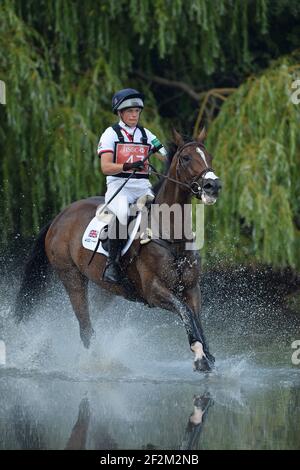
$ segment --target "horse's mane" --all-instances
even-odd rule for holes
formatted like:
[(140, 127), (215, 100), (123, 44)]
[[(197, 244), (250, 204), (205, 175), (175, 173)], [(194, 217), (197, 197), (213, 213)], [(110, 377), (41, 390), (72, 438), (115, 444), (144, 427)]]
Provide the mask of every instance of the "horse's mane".
[[(167, 158), (164, 169), (163, 173), (165, 176), (168, 172), (172, 162), (174, 156), (178, 148), (178, 146), (174, 143), (176, 142), (169, 142), (167, 146)], [(165, 179), (165, 178), (161, 177), (155, 185), (153, 186), (152, 191), (153, 191), (155, 196), (157, 195)], [(185, 143), (189, 142), (193, 140), (191, 137), (187, 136), (182, 136)]]

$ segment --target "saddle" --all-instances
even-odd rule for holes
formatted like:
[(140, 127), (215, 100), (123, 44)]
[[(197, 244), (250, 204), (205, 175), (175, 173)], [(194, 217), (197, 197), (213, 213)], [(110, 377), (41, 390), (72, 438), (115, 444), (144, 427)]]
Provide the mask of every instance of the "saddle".
[[(84, 233), (82, 240), (83, 247), (89, 250), (94, 251), (100, 238), (100, 242), (96, 252), (108, 256), (107, 244), (108, 240), (108, 233), (110, 228), (115, 221), (115, 216), (108, 209), (102, 210), (104, 204), (102, 204), (97, 207), (96, 214), (87, 227)], [(135, 203), (130, 205), (130, 214), (134, 214), (128, 217), (128, 221), (126, 234), (129, 234), (128, 239), (124, 238), (124, 245), (121, 252), (122, 257), (128, 250), (135, 239), (141, 224), (143, 210), (145, 207), (148, 209), (155, 196), (145, 195), (137, 199)], [(145, 228), (140, 235), (140, 243), (143, 244), (148, 243), (151, 239), (148, 227)]]

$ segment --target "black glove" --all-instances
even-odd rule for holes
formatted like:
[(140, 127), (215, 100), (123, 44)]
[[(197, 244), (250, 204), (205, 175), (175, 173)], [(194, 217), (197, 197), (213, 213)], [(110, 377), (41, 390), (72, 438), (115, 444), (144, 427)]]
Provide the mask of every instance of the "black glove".
[(123, 171), (128, 171), (134, 169), (144, 169), (144, 162), (142, 160), (131, 163), (124, 163), (123, 166)]

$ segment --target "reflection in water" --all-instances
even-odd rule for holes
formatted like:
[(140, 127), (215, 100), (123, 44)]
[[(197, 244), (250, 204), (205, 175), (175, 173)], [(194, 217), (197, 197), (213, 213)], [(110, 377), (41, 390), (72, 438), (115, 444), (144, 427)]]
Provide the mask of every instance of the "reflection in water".
[(42, 449), (46, 448), (45, 437), (45, 431), (42, 425), (36, 421), (32, 419), (28, 410), (20, 405), (16, 405), (12, 411), (11, 420), (14, 425), (15, 429), (15, 433), (17, 446), (21, 449), (27, 450), (30, 449), (35, 450)]
[[(193, 412), (188, 420), (182, 444), (179, 446), (180, 450), (192, 450), (196, 448), (202, 430), (205, 417), (208, 409), (212, 403), (212, 400), (209, 393), (206, 393), (201, 396), (195, 396), (193, 402)], [(79, 410), (77, 420), (72, 430), (71, 435), (65, 448), (67, 450), (82, 450), (86, 448), (87, 434), (90, 421), (90, 406), (87, 398), (83, 398), (79, 406)], [(105, 428), (100, 425), (96, 428), (92, 438), (96, 444), (92, 447), (97, 450), (108, 449), (110, 450), (119, 448), (111, 436), (107, 432)], [(154, 449), (156, 448), (153, 444), (147, 444), (144, 449)], [(26, 437), (30, 439), (30, 435)]]
[[(72, 430), (71, 435), (65, 448), (67, 450), (82, 450), (86, 449), (87, 436), (89, 427), (90, 419), (90, 407), (88, 399), (85, 397), (80, 402), (77, 420)], [(116, 443), (104, 427), (100, 424), (96, 426), (96, 427), (91, 437), (94, 442), (93, 449), (97, 450), (108, 449), (110, 450), (119, 448)]]
[[(32, 419), (26, 409), (16, 405), (11, 419), (14, 424), (15, 430), (16, 443), (20, 449), (46, 449), (47, 447), (45, 440), (45, 429)], [(191, 450), (196, 448), (202, 430), (205, 417), (208, 409), (212, 402), (211, 396), (207, 393), (201, 396), (195, 396), (193, 402), (193, 412), (190, 416), (187, 423), (182, 443), (178, 448), (182, 450)], [(81, 401), (79, 405), (78, 415), (65, 448), (67, 450), (82, 450), (86, 449), (87, 439), (89, 428), (91, 414), (89, 400), (85, 396)], [(90, 439), (94, 442), (93, 449), (97, 450), (114, 449), (118, 448), (117, 443), (107, 431), (105, 427), (99, 423), (92, 432)], [(157, 448), (154, 444), (149, 443), (142, 448), (150, 450)]]
[(76, 423), (73, 428), (71, 435), (65, 448), (67, 450), (82, 450), (86, 448), (87, 433), (90, 420), (90, 409), (89, 402), (87, 398), (83, 398), (79, 406), (78, 417)]
[[(299, 381), (295, 386), (281, 380), (280, 375), (273, 371), (272, 379), (264, 383), (262, 378), (258, 386), (251, 378), (247, 382), (239, 376), (237, 381), (215, 375), (198, 383), (146, 382), (80, 382), (47, 377), (37, 379), (33, 377), (21, 378), (17, 370), (0, 374), (0, 393), (2, 404), (0, 411), (0, 449), (7, 449), (151, 449), (188, 449), (192, 450), (215, 449), (299, 449), (300, 395)], [(265, 378), (268, 372), (262, 371)]]
[(201, 396), (194, 396), (194, 408), (193, 412), (189, 418), (184, 437), (180, 450), (192, 450), (196, 448), (199, 441), (200, 435), (203, 428), (203, 424), (207, 414), (208, 409), (213, 403), (212, 399), (209, 393), (206, 393)]

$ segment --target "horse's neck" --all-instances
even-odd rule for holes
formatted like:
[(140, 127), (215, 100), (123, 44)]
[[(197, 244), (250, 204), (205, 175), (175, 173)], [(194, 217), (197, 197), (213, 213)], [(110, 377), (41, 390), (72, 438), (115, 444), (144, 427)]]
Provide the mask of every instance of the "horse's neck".
[[(163, 183), (155, 199), (155, 203), (159, 205), (168, 205), (172, 210), (173, 214), (170, 218), (168, 227), (170, 227), (170, 232), (165, 226), (160, 224), (159, 220), (156, 221), (159, 228), (159, 233), (162, 238), (173, 240), (174, 239), (190, 239), (192, 232), (191, 207), (191, 193), (182, 186), (173, 181), (166, 179)], [(168, 176), (173, 179), (177, 179), (175, 171), (169, 171)], [(168, 233), (165, 233), (167, 229)]]
[[(183, 206), (191, 203), (191, 193), (182, 186), (181, 185), (167, 179), (165, 179), (155, 199), (155, 203), (160, 204), (168, 204), (170, 207), (174, 204), (179, 204)], [(174, 180), (178, 180), (176, 173), (172, 167), (171, 168), (167, 176), (168, 176)]]

